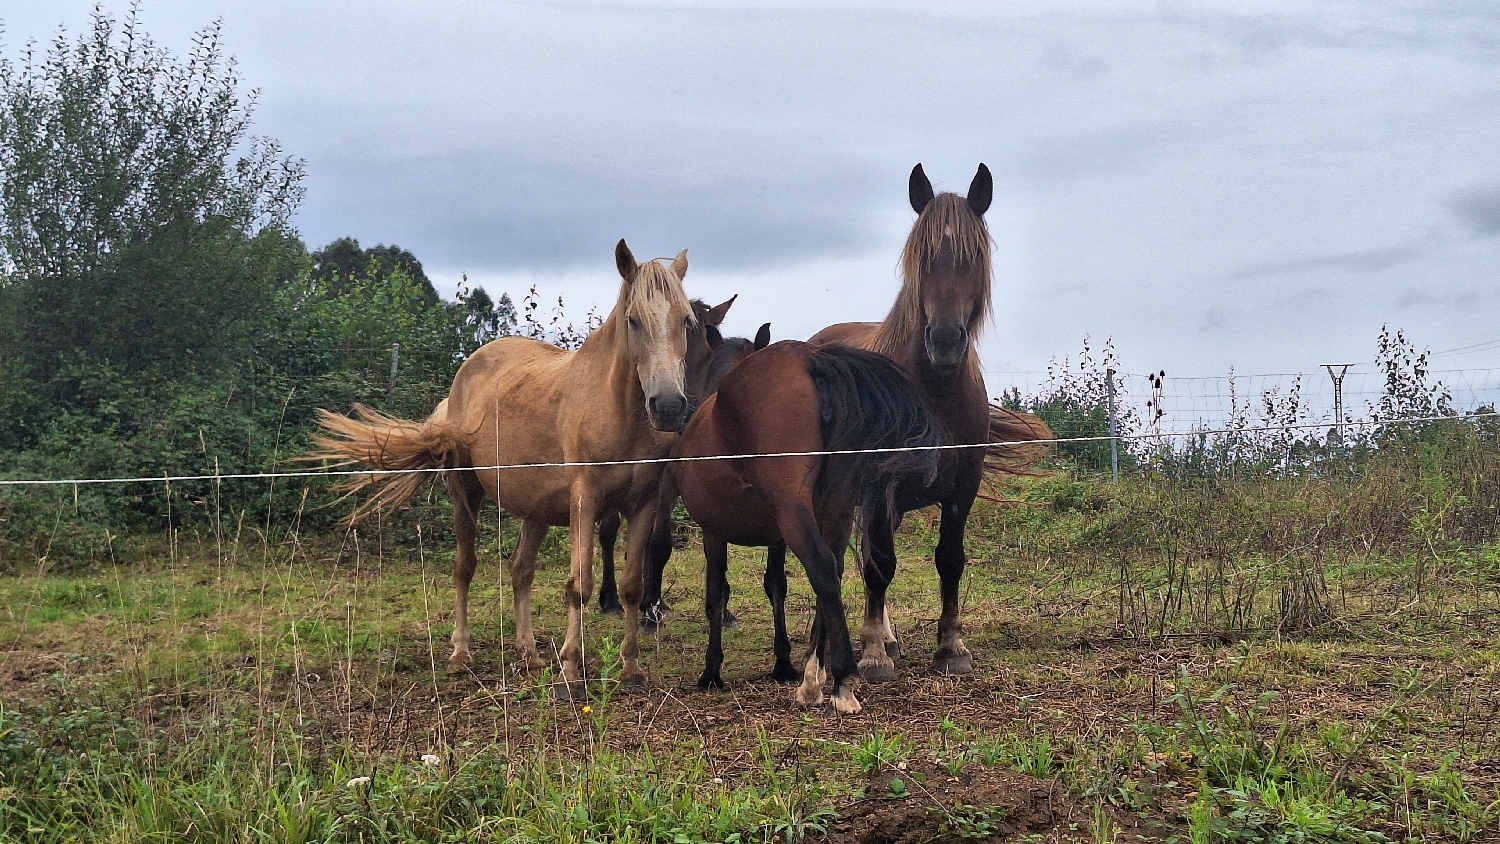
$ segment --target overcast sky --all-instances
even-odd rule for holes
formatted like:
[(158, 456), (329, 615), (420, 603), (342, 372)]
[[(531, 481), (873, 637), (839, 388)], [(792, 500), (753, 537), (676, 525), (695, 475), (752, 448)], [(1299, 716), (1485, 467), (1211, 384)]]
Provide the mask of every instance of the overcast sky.
[[(906, 175), (920, 161), (938, 189), (963, 192), (981, 160), (996, 173), (995, 202), (987, 217), (995, 242), (995, 319), (981, 345), (992, 389), (1078, 349), (1081, 337), (1114, 338), (1125, 369), (1184, 375), (1310, 371), (1323, 362), (1370, 361), (1382, 322), (1439, 351), (1500, 338), (1500, 5), (1490, 0), (1467, 2), (1004, 3), (744, 2), (174, 2), (145, 0), (144, 28), (180, 54), (193, 31), (219, 17), (246, 84), (262, 90), (254, 128), (307, 161), (308, 195), (297, 223), (311, 249), (342, 235), (411, 249), (442, 289), (451, 290), (461, 276), (516, 297), (533, 283), (577, 314), (611, 304), (617, 279), (610, 250), (622, 235), (640, 257), (690, 250), (689, 293), (714, 302), (740, 293), (726, 327), (746, 336), (770, 320), (775, 338), (803, 338), (829, 322), (881, 318), (897, 290), (896, 259), (913, 216), (906, 202)], [(10, 57), (25, 40), (85, 27), (91, 0), (8, 0), (0, 14)], [(1440, 367), (1500, 366), (1500, 347), (1439, 358)]]

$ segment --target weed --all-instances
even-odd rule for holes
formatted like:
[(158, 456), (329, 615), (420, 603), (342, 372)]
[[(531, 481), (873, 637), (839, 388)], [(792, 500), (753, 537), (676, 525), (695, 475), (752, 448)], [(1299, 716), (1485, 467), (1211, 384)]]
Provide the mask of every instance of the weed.
[(911, 754), (912, 748), (908, 741), (900, 734), (886, 735), (883, 730), (876, 730), (852, 749), (853, 760), (858, 767), (867, 774), (874, 773), (884, 767), (891, 766), (908, 758)]

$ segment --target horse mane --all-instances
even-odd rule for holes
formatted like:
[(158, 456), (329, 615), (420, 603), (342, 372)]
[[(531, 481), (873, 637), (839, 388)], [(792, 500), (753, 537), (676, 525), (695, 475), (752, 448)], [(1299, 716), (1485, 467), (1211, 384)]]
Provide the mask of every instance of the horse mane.
[(872, 343), (872, 350), (893, 357), (914, 337), (920, 337), (923, 323), (921, 279), (939, 261), (950, 261), (958, 268), (970, 268), (976, 281), (979, 304), (968, 325), (970, 337), (976, 336), (991, 313), (991, 240), (984, 219), (972, 211), (964, 197), (951, 193), (941, 193), (930, 200), (915, 222), (904, 247), (900, 264), (903, 285)]

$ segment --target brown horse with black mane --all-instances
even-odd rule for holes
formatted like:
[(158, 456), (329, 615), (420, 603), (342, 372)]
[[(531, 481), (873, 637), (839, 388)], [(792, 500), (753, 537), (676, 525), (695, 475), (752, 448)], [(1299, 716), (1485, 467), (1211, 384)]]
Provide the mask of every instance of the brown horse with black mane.
[[(472, 663), (466, 600), (477, 560), (475, 514), (485, 494), (523, 522), (511, 565), (517, 644), (521, 665), (531, 670), (545, 665), (537, 652), (530, 608), (536, 554), (549, 526), (569, 526), (572, 564), (566, 586), (568, 622), (557, 695), (575, 696), (583, 694), (582, 608), (592, 590), (593, 537), (600, 516), (615, 510), (628, 520), (627, 570), (622, 582), (626, 619), (622, 651), (621, 682), (643, 682), (638, 643), (641, 562), (654, 518), (662, 464), (566, 465), (662, 458), (668, 453), (692, 411), (684, 384), (684, 357), (699, 326), (680, 282), (687, 269), (685, 249), (667, 267), (655, 260), (638, 264), (622, 239), (616, 247), (617, 268), (622, 278), (617, 303), (604, 323), (573, 353), (527, 338), (509, 337), (490, 342), (462, 363), (449, 395), (424, 423), (399, 420), (360, 407), (360, 420), (322, 412), (318, 422), (332, 435), (318, 438), (316, 458), (401, 470), (442, 468), (453, 507), (458, 549), (454, 573), (457, 601), (450, 668), (461, 669)], [(406, 501), (425, 476), (413, 473), (360, 476), (350, 489), (375, 491), (350, 517), (354, 520)]]
[[(788, 547), (802, 563), (817, 599), (808, 663), (796, 699), (805, 706), (820, 703), (825, 672), (834, 676), (833, 703), (838, 712), (851, 715), (861, 708), (849, 682), (857, 673), (841, 596), (842, 557), (849, 540), (856, 505), (869, 514), (892, 507), (896, 482), (930, 483), (937, 465), (939, 433), (920, 395), (890, 360), (864, 350), (783, 341), (748, 356), (729, 372), (686, 427), (672, 454), (687, 458), (712, 458), (725, 455), (777, 455), (764, 457), (695, 460), (673, 463), (673, 476), (687, 509), (702, 529), (706, 563), (705, 612), (709, 625), (709, 642), (700, 687), (721, 687), (722, 629), (728, 594), (726, 545), (768, 546), (777, 564)], [(790, 672), (784, 618), (778, 618), (776, 646), (778, 677)], [(919, 450), (872, 454), (866, 450), (917, 448)], [(767, 593), (775, 599), (768, 570)]]
[(904, 512), (937, 503), (941, 508), (939, 539), (933, 558), (940, 577), (942, 606), (932, 667), (940, 673), (958, 674), (972, 671), (972, 658), (964, 643), (959, 615), (959, 584), (967, 561), (963, 544), (965, 523), (981, 484), (993, 429), (997, 439), (1023, 439), (1051, 437), (1042, 421), (999, 410), (993, 420), (975, 345), (991, 309), (991, 241), (983, 217), (991, 203), (993, 187), (990, 170), (981, 163), (965, 197), (950, 193), (936, 194), (919, 163), (909, 175), (909, 201), (918, 215), (900, 258), (903, 287), (882, 323), (844, 323), (824, 329), (809, 340), (815, 344), (844, 344), (873, 350), (895, 362), (919, 389), (943, 432), (945, 445), (972, 445), (976, 448), (943, 450), (935, 480), (925, 483), (908, 479), (897, 491), (895, 514), (880, 507), (863, 515), (868, 546), (863, 572), (866, 597), (860, 668), (867, 680), (892, 680), (900, 646), (886, 612), (885, 594), (895, 572), (894, 530)]

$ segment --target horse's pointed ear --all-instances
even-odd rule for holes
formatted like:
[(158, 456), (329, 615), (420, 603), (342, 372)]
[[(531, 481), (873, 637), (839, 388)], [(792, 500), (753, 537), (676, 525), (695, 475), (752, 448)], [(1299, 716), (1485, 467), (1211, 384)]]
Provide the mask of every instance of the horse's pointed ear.
[(737, 293), (728, 300), (708, 310), (705, 316), (705, 320), (708, 324), (716, 326), (721, 324), (735, 300), (737, 299)]
[(705, 333), (707, 343), (711, 349), (718, 349), (723, 343), (723, 336), (717, 327), (711, 323), (705, 322), (703, 326)]
[(753, 348), (757, 351), (764, 348), (770, 344), (770, 324), (769, 322), (762, 325), (756, 333), (753, 343)]
[(682, 249), (674, 259), (671, 265), (671, 269), (680, 281), (683, 277), (684, 278), (688, 268), (687, 253), (687, 249)]
[(991, 205), (993, 192), (993, 182), (991, 173), (985, 164), (980, 163), (976, 175), (971, 183), (967, 195), (967, 204), (976, 216), (982, 216)]
[(623, 237), (617, 244), (615, 251), (618, 271), (627, 283), (633, 282), (638, 265)]
[(909, 181), (909, 200), (914, 211), (919, 214), (923, 211), (926, 206), (934, 197), (933, 189), (920, 163), (918, 163), (912, 170)]

